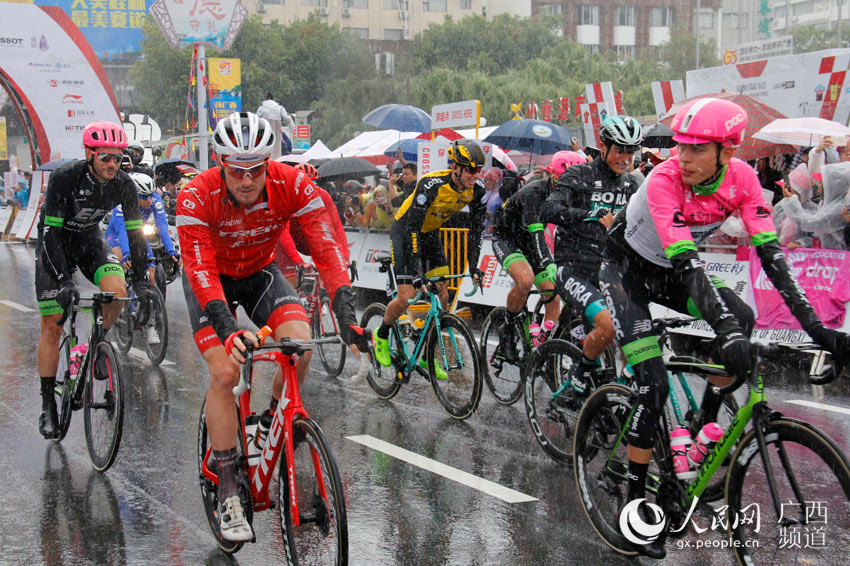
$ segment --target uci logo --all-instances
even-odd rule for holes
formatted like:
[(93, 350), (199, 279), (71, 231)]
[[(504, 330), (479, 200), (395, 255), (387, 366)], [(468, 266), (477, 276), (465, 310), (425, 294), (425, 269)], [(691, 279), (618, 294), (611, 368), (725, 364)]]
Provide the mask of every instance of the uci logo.
[(745, 120), (744, 115), (739, 113), (725, 122), (725, 127), (727, 132), (731, 130), (735, 126), (739, 124)]

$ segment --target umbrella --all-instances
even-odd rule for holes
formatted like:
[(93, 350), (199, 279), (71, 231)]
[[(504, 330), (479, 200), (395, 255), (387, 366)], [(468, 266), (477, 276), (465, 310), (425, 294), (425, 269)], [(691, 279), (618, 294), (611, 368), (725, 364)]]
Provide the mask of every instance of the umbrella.
[(319, 180), (329, 180), (341, 178), (353, 178), (379, 174), (380, 170), (372, 163), (364, 159), (356, 157), (342, 157), (340, 158), (330, 159), (321, 165), (318, 169)]
[[(696, 99), (707, 98), (717, 98), (729, 100), (741, 106), (748, 113), (748, 123), (747, 130), (756, 132), (774, 120), (785, 118), (785, 116), (773, 108), (752, 97), (742, 94), (722, 92), (697, 96), (675, 103), (663, 117), (660, 121), (670, 126), (677, 111), (684, 105)], [(788, 145), (778, 145), (746, 135), (743, 143), (736, 151), (735, 157), (745, 160), (751, 160), (783, 153), (794, 153), (797, 149)]]
[(789, 119), (778, 119), (768, 124), (755, 133), (752, 137), (773, 143), (803, 146), (817, 146), (826, 136), (833, 137), (850, 136), (850, 128), (837, 122), (817, 117), (805, 117)]
[(384, 151), (384, 155), (394, 158), (397, 157), (398, 149), (401, 148), (403, 159), (407, 161), (417, 162), (418, 158), (418, 144), (424, 140), (415, 138), (401, 140), (391, 145)]
[(571, 133), (565, 128), (549, 122), (530, 119), (522, 119), (509, 121), (499, 126), (492, 132), (483, 141), (497, 145), (506, 150), (516, 149), (538, 155), (545, 154), (553, 154), (558, 151), (570, 149)]
[(61, 159), (59, 160), (52, 160), (44, 163), (38, 166), (37, 170), (44, 171), (52, 171), (67, 163), (74, 161), (70, 159)]
[(401, 104), (386, 104), (371, 111), (362, 118), (363, 123), (371, 125), (381, 129), (393, 129), (408, 132), (427, 132), (431, 130), (431, 118), (425, 111), (417, 107)]
[(669, 148), (678, 144), (672, 138), (674, 133), (666, 123), (658, 122), (644, 131), (644, 136), (642, 144), (644, 147), (659, 148)]

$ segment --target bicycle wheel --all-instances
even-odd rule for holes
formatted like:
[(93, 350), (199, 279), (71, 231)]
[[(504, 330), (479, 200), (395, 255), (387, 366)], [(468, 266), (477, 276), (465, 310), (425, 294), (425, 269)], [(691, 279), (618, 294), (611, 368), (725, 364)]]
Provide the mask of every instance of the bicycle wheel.
[[(332, 309), (330, 298), (326, 295), (322, 295), (319, 306), (313, 316), (313, 338), (320, 338), (339, 337), (340, 335), (337, 322)], [(347, 347), (341, 339), (338, 344), (321, 344), (317, 345), (320, 360), (329, 377), (334, 378), (341, 374), (345, 364)]]
[(471, 332), (463, 320), (453, 314), (443, 314), (440, 318), (440, 333), (438, 337), (436, 324), (432, 324), (429, 330), (425, 349), (431, 384), (439, 401), (448, 414), (455, 419), (466, 419), (475, 411), (480, 401), (482, 390), (482, 382), (479, 353)]
[(114, 323), (110, 331), (111, 336), (120, 352), (126, 354), (130, 349), (133, 343), (134, 323), (131, 308), (135, 308), (134, 302), (125, 302), (121, 313)]
[[(144, 330), (145, 346), (145, 350), (149, 359), (152, 364), (158, 365), (164, 360), (167, 348), (168, 340), (168, 320), (165, 306), (164, 297), (157, 287), (149, 288), (148, 303), (149, 314), (146, 326)], [(155, 334), (158, 342), (151, 343), (151, 331)]]
[[(202, 500), (210, 528), (221, 550), (228, 554), (232, 554), (241, 549), (244, 543), (231, 541), (222, 538), (220, 528), (219, 513), (218, 486), (203, 475), (202, 466), (211, 443), (206, 423), (205, 411), (206, 401), (201, 406), (198, 429), (198, 467)], [(244, 468), (237, 465), (237, 478), (240, 496), (248, 522), (252, 525), (253, 513), (253, 507), (251, 502), (250, 487), (246, 480)], [(241, 427), (237, 427), (237, 449), (241, 455), (243, 443)], [(215, 465), (211, 455), (209, 464), (213, 472), (215, 472)]]
[[(776, 565), (801, 564), (845, 564), (850, 553), (850, 466), (845, 456), (830, 438), (809, 424), (780, 416), (762, 425), (768, 454), (761, 453), (753, 430), (743, 436), (732, 459), (726, 485), (728, 529), (735, 555), (740, 564)], [(776, 514), (765, 472), (764, 457), (770, 462), (782, 519)], [(758, 516), (759, 524), (745, 519)]]
[[(621, 437), (625, 431), (632, 408), (631, 391), (622, 385), (610, 384), (598, 388), (585, 402), (575, 427), (573, 450), (574, 474), (583, 508), (594, 530), (607, 545), (617, 552), (628, 555), (637, 554), (630, 542), (621, 535), (618, 525), (619, 508), (626, 502), (628, 481), (628, 462), (625, 439)], [(658, 435), (654, 459), (649, 468), (647, 491), (652, 492), (655, 486), (650, 486), (649, 481), (660, 476), (656, 461), (659, 457), (657, 448), (662, 445)]]
[(566, 388), (556, 399), (555, 395), (565, 381), (569, 368), (580, 359), (581, 351), (572, 343), (559, 339), (550, 339), (539, 347), (530, 358), (525, 369), (525, 401), (526, 411), (533, 434), (547, 455), (559, 462), (564, 462), (572, 458), (572, 433), (581, 407), (579, 399), (564, 394), (569, 392)]
[(63, 332), (60, 343), (59, 356), (54, 390), (54, 394), (59, 420), (59, 435), (56, 441), (59, 442), (64, 439), (69, 429), (72, 413), (71, 386), (69, 370), (70, 350), (70, 337), (67, 333)]
[(481, 332), (480, 347), (481, 358), (480, 363), (485, 382), (488, 388), (500, 404), (510, 405), (514, 403), (522, 396), (523, 389), (522, 370), (520, 360), (524, 360), (528, 353), (528, 348), (524, 339), (517, 340), (517, 348), (519, 355), (517, 360), (510, 360), (504, 355), (500, 346), (500, 338), (504, 330), (505, 307), (499, 307), (491, 310), (485, 319)]
[(93, 353), (90, 357), (84, 394), (84, 413), (86, 441), (90, 458), (95, 469), (102, 472), (108, 469), (114, 461), (121, 439), (124, 411), (123, 388), (121, 377), (121, 371), (116, 354), (111, 344), (102, 340), (95, 347)]
[[(367, 381), (377, 396), (383, 399), (390, 399), (398, 393), (402, 383), (396, 376), (396, 372), (393, 366), (385, 367), (378, 365), (379, 369), (376, 374), (374, 367), (366, 376)], [(380, 303), (373, 303), (366, 308), (360, 320), (360, 327), (374, 329), (379, 327), (383, 319), (386, 306)], [(397, 351), (402, 343), (397, 324), (394, 324), (390, 330), (389, 341), (391, 355), (401, 355)]]
[[(294, 566), (310, 564), (346, 565), (348, 561), (348, 526), (341, 478), (334, 458), (321, 428), (309, 418), (297, 417), (293, 422), (294, 453), (292, 462), (286, 461), (285, 454), (281, 459), (279, 490), (279, 518), (288, 563)], [(292, 501), (297, 502), (298, 525), (294, 524)]]

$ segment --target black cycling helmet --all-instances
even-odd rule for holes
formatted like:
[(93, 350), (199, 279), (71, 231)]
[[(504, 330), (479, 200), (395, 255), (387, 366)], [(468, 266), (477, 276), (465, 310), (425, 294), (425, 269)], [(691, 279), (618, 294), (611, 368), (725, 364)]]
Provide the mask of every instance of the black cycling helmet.
[(626, 115), (616, 115), (607, 118), (603, 121), (600, 130), (600, 139), (606, 146), (617, 145), (635, 151), (639, 150), (643, 139), (643, 133), (642, 128), (638, 121), (631, 117)]
[(134, 142), (129, 144), (127, 148), (127, 152), (134, 166), (137, 166), (142, 160), (144, 156), (144, 148), (139, 142)]
[(462, 138), (452, 142), (448, 152), (448, 156), (454, 163), (463, 167), (480, 168), (484, 167), (486, 159), (484, 152), (479, 143), (475, 140), (468, 138)]

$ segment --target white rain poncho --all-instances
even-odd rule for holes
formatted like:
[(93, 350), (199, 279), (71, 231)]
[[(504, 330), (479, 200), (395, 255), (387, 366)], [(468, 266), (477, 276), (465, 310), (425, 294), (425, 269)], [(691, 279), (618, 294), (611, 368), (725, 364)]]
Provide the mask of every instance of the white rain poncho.
[(805, 211), (815, 212), (819, 206), (811, 201), (814, 189), (808, 167), (805, 163), (801, 163), (788, 175), (790, 186), (800, 195), (784, 198), (774, 206), (774, 222), (776, 226), (780, 245), (785, 246), (792, 242), (797, 242), (803, 247), (811, 247), (812, 243), (811, 234), (799, 228), (798, 224), (789, 216), (788, 211), (789, 206), (797, 207), (789, 203), (794, 199)]
[(848, 247), (844, 244), (843, 231), (846, 223), (841, 213), (843, 206), (850, 204), (847, 193), (850, 188), (850, 161), (824, 166), (822, 170), (824, 193), (823, 201), (820, 207), (812, 210), (806, 209), (797, 198), (787, 199), (787, 204), (785, 210), (789, 218), (797, 224), (799, 230), (810, 232), (820, 239), (823, 248), (844, 250)]

